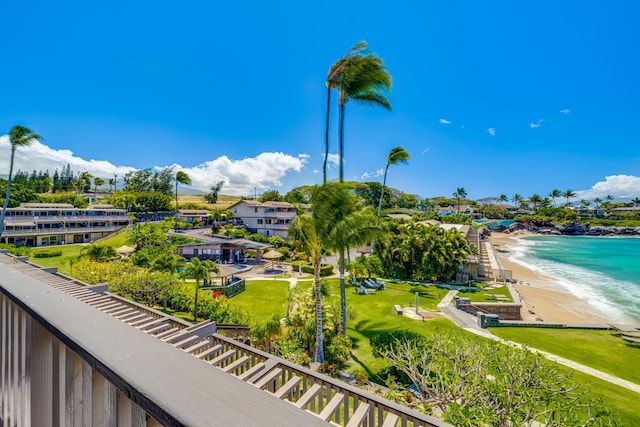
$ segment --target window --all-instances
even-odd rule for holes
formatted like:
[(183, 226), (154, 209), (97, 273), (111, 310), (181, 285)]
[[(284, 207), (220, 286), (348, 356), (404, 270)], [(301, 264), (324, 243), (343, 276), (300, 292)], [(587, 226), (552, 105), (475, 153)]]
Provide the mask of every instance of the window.
[(272, 220), (270, 219), (265, 219), (265, 224), (271, 224), (272, 222)]
[(257, 219), (257, 224), (261, 225), (262, 223), (263, 225), (263, 219)]

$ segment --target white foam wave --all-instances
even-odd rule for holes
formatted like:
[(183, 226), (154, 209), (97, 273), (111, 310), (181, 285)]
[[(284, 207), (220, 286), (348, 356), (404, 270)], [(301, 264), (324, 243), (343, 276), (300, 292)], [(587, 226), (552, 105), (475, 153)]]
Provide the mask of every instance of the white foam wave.
[[(533, 255), (534, 247), (542, 243), (526, 239), (517, 239), (517, 245), (508, 248), (511, 254), (509, 260), (533, 271), (551, 278), (556, 283), (578, 298), (585, 300), (597, 312), (616, 322), (636, 322), (640, 320), (640, 288), (637, 284), (625, 281), (617, 280), (599, 272), (568, 264), (537, 258)], [(557, 243), (545, 241), (544, 245)]]

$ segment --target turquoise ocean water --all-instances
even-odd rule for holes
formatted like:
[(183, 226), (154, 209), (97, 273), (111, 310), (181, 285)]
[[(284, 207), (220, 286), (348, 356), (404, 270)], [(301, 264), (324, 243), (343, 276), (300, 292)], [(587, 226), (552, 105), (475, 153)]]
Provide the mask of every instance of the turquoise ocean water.
[(518, 238), (518, 244), (509, 248), (510, 260), (553, 278), (556, 282), (578, 297), (587, 300), (594, 310), (605, 315), (613, 322), (640, 323), (640, 238), (635, 238), (568, 236), (528, 236)]

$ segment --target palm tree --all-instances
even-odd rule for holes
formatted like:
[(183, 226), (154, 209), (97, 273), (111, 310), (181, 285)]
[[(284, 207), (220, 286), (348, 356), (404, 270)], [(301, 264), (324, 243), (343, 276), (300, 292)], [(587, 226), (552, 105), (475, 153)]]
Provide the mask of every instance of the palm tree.
[[(345, 272), (345, 253), (350, 248), (365, 244), (380, 236), (380, 234), (373, 211), (369, 208), (359, 209), (356, 199), (343, 184), (328, 184), (326, 190), (319, 194), (314, 201), (313, 208), (314, 212), (318, 209), (321, 216), (328, 220), (325, 224), (327, 234), (325, 240), (327, 249), (339, 252), (340, 300), (340, 313), (341, 317), (339, 329), (341, 335), (346, 336), (346, 322), (347, 318)], [(317, 204), (321, 206), (316, 208)]]
[(198, 304), (198, 295), (201, 281), (206, 284), (209, 281), (210, 273), (214, 272), (218, 274), (219, 270), (217, 264), (210, 260), (201, 261), (195, 257), (190, 260), (190, 263), (185, 266), (185, 275), (195, 280), (195, 291), (194, 314), (194, 322), (197, 322)]
[(77, 194), (78, 196), (81, 191), (85, 191), (86, 188), (90, 188), (91, 181), (92, 175), (87, 171), (83, 171), (85, 172), (80, 173), (77, 178), (78, 182), (77, 190)]
[(341, 79), (339, 85), (339, 163), (339, 181), (344, 182), (344, 124), (346, 103), (350, 100), (365, 105), (380, 106), (391, 111), (391, 105), (384, 94), (391, 88), (391, 76), (385, 68), (384, 61), (372, 52), (364, 55), (354, 55), (344, 62)]
[(305, 214), (299, 214), (290, 222), (289, 235), (292, 240), (300, 242), (301, 247), (308, 253), (314, 272), (314, 283), (316, 330), (316, 346), (313, 360), (317, 363), (324, 363), (323, 332), (322, 294), (320, 276), (320, 268), (322, 260), (322, 255), (325, 249), (322, 236), (323, 232), (321, 225), (321, 221), (317, 219), (315, 211), (312, 216)]
[(597, 197), (593, 199), (593, 201), (596, 205), (596, 209), (599, 209), (600, 207), (601, 202), (602, 204), (602, 199), (601, 199), (598, 197)]
[(500, 203), (504, 203), (508, 201), (509, 200), (507, 196), (504, 194), (500, 194), (497, 199), (498, 202)]
[(387, 157), (387, 161), (384, 174), (382, 187), (377, 214), (377, 220), (376, 224), (378, 224), (380, 219), (382, 203), (385, 190), (386, 181), (388, 170), (391, 165), (403, 164), (407, 164), (410, 157), (409, 153), (404, 150), (400, 145), (396, 147), (392, 148)]
[(512, 200), (516, 206), (520, 208), (523, 201), (524, 200), (522, 196), (518, 193), (514, 194), (511, 200)]
[(529, 197), (529, 200), (532, 204), (533, 202), (534, 210), (537, 210), (540, 203), (542, 203), (543, 199), (541, 196), (536, 193), (533, 194), (533, 195)]
[(325, 138), (325, 152), (323, 164), (323, 184), (326, 184), (327, 178), (327, 166), (329, 151), (329, 128), (330, 122), (331, 90), (339, 88), (342, 78), (342, 74), (345, 64), (351, 57), (360, 53), (366, 48), (366, 43), (362, 40), (352, 47), (347, 53), (347, 54), (332, 64), (328, 71), (327, 78), (325, 85), (327, 89), (327, 106), (326, 115)]
[(467, 195), (466, 190), (462, 187), (460, 187), (456, 189), (456, 190), (453, 194), (453, 195), (457, 200), (457, 210), (458, 216), (460, 213), (460, 206), (461, 198), (465, 198)]
[(633, 203), (635, 209), (636, 208), (637, 208), (640, 203), (640, 198), (637, 197), (633, 199), (632, 198), (631, 203)]
[(549, 194), (549, 196), (553, 201), (554, 207), (557, 207), (556, 200), (556, 198), (563, 196), (561, 191), (557, 189), (553, 189)]
[(94, 180), (94, 195), (98, 195), (97, 194), (98, 187), (104, 185), (105, 181), (104, 179), (97, 177), (95, 177)]
[(178, 171), (175, 176), (175, 183), (176, 187), (175, 192), (175, 209), (174, 224), (174, 228), (177, 228), (178, 208), (178, 184), (181, 183), (185, 185), (191, 185), (191, 179), (186, 173), (182, 171)]
[(112, 189), (115, 188), (115, 182), (116, 182), (114, 178), (109, 178), (108, 181), (109, 188), (109, 192), (112, 193)]
[(575, 197), (576, 194), (574, 190), (568, 189), (561, 195), (566, 198), (566, 206), (569, 206), (570, 204), (569, 199), (573, 197)]
[(15, 152), (18, 147), (24, 147), (30, 145), (35, 140), (40, 140), (44, 138), (31, 130), (18, 124), (10, 130), (9, 137), (11, 148), (11, 152), (9, 173), (7, 181), (7, 189), (0, 219), (0, 237), (2, 236), (4, 225), (4, 220), (10, 197), (11, 189), (11, 184), (14, 162)]
[(91, 244), (86, 246), (81, 250), (81, 254), (86, 257), (90, 260), (99, 261), (108, 260), (117, 257), (117, 253), (114, 248), (105, 244)]

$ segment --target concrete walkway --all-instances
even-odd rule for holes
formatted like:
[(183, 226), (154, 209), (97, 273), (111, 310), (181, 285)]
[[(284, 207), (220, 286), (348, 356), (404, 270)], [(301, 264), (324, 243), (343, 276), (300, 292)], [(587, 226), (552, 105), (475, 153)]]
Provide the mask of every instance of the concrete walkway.
[[(457, 291), (453, 290), (448, 292), (438, 306), (446, 316), (460, 327), (467, 331), (483, 337), (497, 341), (507, 345), (524, 348), (524, 346), (519, 343), (505, 340), (478, 326), (476, 317), (461, 310), (455, 308), (451, 303)], [(526, 347), (530, 351), (539, 353), (549, 360), (581, 372), (585, 373), (640, 394), (640, 385), (628, 381), (562, 357), (530, 347)]]

